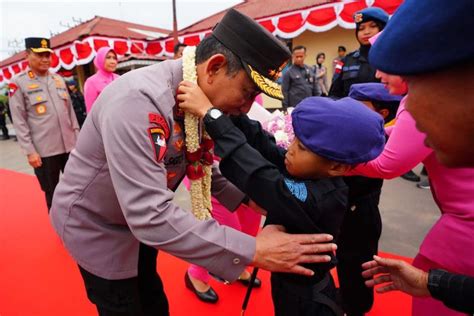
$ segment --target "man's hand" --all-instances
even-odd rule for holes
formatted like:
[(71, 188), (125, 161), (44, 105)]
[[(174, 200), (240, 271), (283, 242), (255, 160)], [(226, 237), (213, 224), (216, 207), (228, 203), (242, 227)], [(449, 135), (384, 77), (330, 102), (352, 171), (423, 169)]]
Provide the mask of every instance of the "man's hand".
[(267, 215), (267, 211), (261, 207), (255, 202), (253, 200), (249, 200), (248, 204), (248, 208), (249, 207), (257, 213), (261, 215), (265, 216)]
[(334, 238), (330, 235), (326, 234), (296, 234), (292, 235), (285, 233), (283, 226), (272, 225), (268, 225), (256, 236), (256, 252), (252, 265), (267, 270), (275, 272), (287, 272), (305, 275), (309, 276), (313, 275), (313, 271), (303, 267), (299, 264), (306, 263), (318, 263), (331, 261), (329, 255), (319, 255), (319, 253), (331, 252), (337, 249), (335, 244), (329, 242)]
[[(374, 256), (374, 260), (367, 262), (362, 265), (363, 270), (362, 275), (364, 278), (372, 278), (365, 282), (366, 286), (373, 287), (378, 284), (384, 284), (375, 290), (379, 293), (384, 293), (396, 290), (399, 290), (414, 296), (429, 296), (430, 294), (427, 287), (428, 279), (428, 273), (425, 272), (401, 260), (390, 259)], [(373, 277), (379, 274), (383, 274), (374, 278)]]
[(208, 110), (214, 106), (211, 103), (200, 87), (196, 84), (186, 81), (182, 81), (178, 87), (177, 99), (179, 103), (179, 107), (185, 111), (199, 117), (200, 118), (204, 117)]
[(41, 158), (38, 153), (33, 153), (28, 155), (27, 156), (28, 162), (33, 168), (37, 168), (42, 166), (42, 163)]

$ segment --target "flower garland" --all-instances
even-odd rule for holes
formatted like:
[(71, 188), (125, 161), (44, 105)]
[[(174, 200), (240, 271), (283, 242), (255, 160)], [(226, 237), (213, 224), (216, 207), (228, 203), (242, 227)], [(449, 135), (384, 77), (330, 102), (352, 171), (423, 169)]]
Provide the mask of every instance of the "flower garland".
[[(211, 218), (210, 211), (212, 210), (211, 197), (211, 178), (213, 158), (213, 142), (207, 133), (203, 130), (202, 143), (199, 143), (200, 137), (199, 118), (189, 113), (185, 112), (184, 122), (185, 132), (186, 157), (187, 163), (186, 173), (191, 184), (190, 191), (191, 197), (192, 211), (196, 218), (200, 220), (205, 220)], [(196, 47), (187, 46), (183, 52), (183, 79), (193, 83), (197, 83), (197, 77), (195, 61), (195, 55)]]

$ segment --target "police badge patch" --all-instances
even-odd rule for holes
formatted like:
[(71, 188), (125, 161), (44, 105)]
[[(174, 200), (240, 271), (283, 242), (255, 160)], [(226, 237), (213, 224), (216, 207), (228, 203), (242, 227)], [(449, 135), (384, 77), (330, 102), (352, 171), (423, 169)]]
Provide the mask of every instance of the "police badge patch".
[(307, 188), (305, 183), (303, 182), (297, 182), (293, 180), (286, 178), (284, 178), (284, 180), (285, 184), (292, 194), (294, 196), (299, 200), (302, 202), (305, 202), (307, 198), (308, 193), (307, 192)]
[(155, 157), (156, 161), (160, 163), (163, 159), (166, 153), (167, 149), (166, 136), (165, 131), (163, 128), (159, 127), (152, 127), (148, 129), (149, 136), (152, 143), (152, 147), (154, 151)]
[(17, 85), (13, 83), (9, 83), (8, 86), (8, 93), (9, 97), (12, 97), (18, 89), (18, 86)]

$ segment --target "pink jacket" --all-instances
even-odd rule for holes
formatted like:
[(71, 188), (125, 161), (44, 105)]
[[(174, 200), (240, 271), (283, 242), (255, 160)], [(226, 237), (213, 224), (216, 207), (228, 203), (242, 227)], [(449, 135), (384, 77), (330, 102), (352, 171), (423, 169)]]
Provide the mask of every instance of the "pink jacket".
[(104, 69), (106, 54), (113, 49), (109, 47), (101, 47), (97, 52), (96, 58), (94, 59), (94, 63), (97, 69), (97, 72), (86, 80), (84, 88), (84, 93), (86, 108), (87, 113), (89, 113), (93, 104), (97, 98), (104, 88), (114, 80), (120, 76), (116, 74), (108, 72)]
[(366, 164), (361, 164), (351, 171), (348, 175), (362, 175), (370, 177), (389, 179), (400, 176), (422, 162), (428, 171), (433, 196), (441, 211), (441, 216), (426, 236), (420, 248), (420, 254), (437, 263), (446, 269), (451, 271), (474, 276), (474, 168), (461, 168), (451, 169), (446, 167), (438, 162), (432, 149), (425, 146), (424, 141), (425, 135), (416, 129), (415, 122), (410, 113), (405, 110), (406, 96), (401, 102), (397, 115), (397, 121), (391, 132), (389, 139), (382, 154), (376, 159)]

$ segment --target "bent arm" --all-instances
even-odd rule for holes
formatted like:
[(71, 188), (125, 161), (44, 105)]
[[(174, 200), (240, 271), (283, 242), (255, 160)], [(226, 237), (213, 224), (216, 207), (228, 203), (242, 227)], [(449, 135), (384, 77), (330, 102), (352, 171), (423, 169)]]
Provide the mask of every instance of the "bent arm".
[[(256, 249), (255, 239), (245, 234), (228, 227), (220, 226), (213, 220), (199, 221), (190, 213), (173, 204), (173, 192), (167, 189), (167, 173), (163, 161), (158, 161), (154, 152), (154, 144), (150, 139), (148, 132), (150, 125), (148, 118), (149, 113), (157, 112), (157, 108), (148, 97), (137, 91), (131, 91), (128, 96), (116, 100), (115, 109), (101, 113), (101, 131), (112, 183), (125, 218), (134, 236), (141, 242), (155, 248), (162, 250), (187, 261), (202, 266), (228, 280), (235, 280), (247, 265), (252, 262)], [(130, 107), (129, 104), (139, 104), (139, 107)]]

